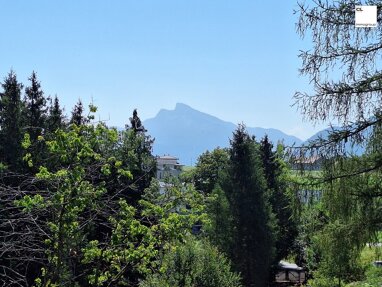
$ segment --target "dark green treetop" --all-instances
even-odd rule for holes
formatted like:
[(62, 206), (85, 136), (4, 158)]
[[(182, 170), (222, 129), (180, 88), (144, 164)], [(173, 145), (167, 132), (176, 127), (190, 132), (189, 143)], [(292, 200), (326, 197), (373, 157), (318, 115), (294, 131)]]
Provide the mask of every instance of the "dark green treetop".
[(0, 93), (0, 160), (13, 169), (17, 168), (21, 163), (21, 143), (22, 137), (21, 108), (22, 110), (21, 93), (23, 88), (22, 84), (18, 82), (15, 72), (12, 69), (1, 85), (4, 91)]
[(78, 126), (85, 124), (87, 121), (86, 117), (84, 115), (84, 108), (81, 100), (79, 99), (75, 106), (74, 107), (71, 114), (70, 124), (75, 124)]
[(260, 142), (260, 153), (268, 190), (269, 201), (272, 207), (272, 210), (276, 217), (277, 221), (277, 232), (275, 264), (276, 264), (282, 259), (287, 257), (292, 252), (297, 234), (297, 226), (295, 221), (292, 216), (293, 213), (291, 203), (288, 196), (288, 185), (286, 181), (282, 176), (284, 166), (283, 166), (281, 157), (277, 152), (273, 150), (273, 145), (266, 135)]
[(47, 110), (46, 104), (46, 100), (39, 81), (38, 81), (36, 73), (33, 71), (31, 76), (29, 77), (30, 85), (26, 87), (25, 91), (24, 104), (25, 108), (24, 112), (23, 119), (25, 126), (25, 131), (29, 133), (32, 142), (36, 141), (38, 136), (42, 134), (42, 131), (45, 125)]
[(254, 138), (249, 136), (244, 125), (240, 124), (234, 133), (229, 151), (230, 160), (228, 168), (222, 181), (222, 187), (226, 194), (229, 202), (233, 218), (234, 230), (234, 237), (232, 251), (234, 265), (241, 274), (243, 278), (244, 285), (249, 286), (266, 286), (270, 269), (274, 254), (274, 240), (275, 220), (266, 193), (267, 188), (260, 156), (259, 145)]
[(49, 132), (53, 132), (58, 129), (64, 127), (65, 123), (64, 111), (63, 110), (60, 105), (59, 100), (57, 96), (55, 96), (53, 100), (50, 97), (49, 100), (50, 102), (46, 125)]

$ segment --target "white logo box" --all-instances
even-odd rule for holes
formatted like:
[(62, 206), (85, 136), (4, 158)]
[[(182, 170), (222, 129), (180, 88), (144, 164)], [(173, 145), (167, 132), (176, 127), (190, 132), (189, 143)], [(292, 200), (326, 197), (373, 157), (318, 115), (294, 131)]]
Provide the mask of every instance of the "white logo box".
[(369, 6), (355, 6), (355, 27), (376, 27), (377, 25), (377, 6), (373, 6), (371, 5)]

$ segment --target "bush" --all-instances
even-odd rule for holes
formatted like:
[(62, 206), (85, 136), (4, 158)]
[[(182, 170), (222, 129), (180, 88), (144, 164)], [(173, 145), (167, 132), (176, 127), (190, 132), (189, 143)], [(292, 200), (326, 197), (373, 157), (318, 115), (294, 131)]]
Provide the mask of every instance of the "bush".
[(340, 279), (333, 277), (328, 277), (326, 276), (322, 273), (318, 271), (316, 271), (312, 274), (314, 274), (314, 279), (310, 279), (307, 284), (307, 286), (312, 287), (334, 287), (336, 286), (341, 287), (346, 285), (338, 280)]
[(231, 271), (231, 267), (229, 261), (213, 246), (206, 240), (196, 240), (191, 238), (186, 243), (173, 246), (169, 252), (163, 256), (159, 273), (153, 274), (144, 280), (140, 285), (142, 287), (219, 287), (241, 287), (239, 275)]
[(356, 282), (346, 285), (348, 287), (378, 287), (382, 286), (382, 268), (380, 267), (371, 266), (366, 272), (366, 278), (364, 281), (360, 282)]

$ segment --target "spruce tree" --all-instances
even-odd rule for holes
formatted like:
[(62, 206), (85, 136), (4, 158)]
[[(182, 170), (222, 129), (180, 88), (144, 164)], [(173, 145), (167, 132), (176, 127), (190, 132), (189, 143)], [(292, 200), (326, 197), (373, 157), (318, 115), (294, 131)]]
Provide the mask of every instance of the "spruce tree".
[(294, 246), (294, 242), (297, 235), (297, 227), (295, 222), (292, 217), (292, 210), (287, 193), (287, 185), (286, 181), (282, 179), (283, 168), (281, 159), (278, 156), (277, 151), (273, 151), (273, 145), (266, 135), (260, 142), (260, 153), (267, 185), (270, 203), (277, 220), (277, 231), (275, 265), (282, 259), (287, 257), (287, 256), (292, 250)]
[(21, 115), (22, 106), (21, 97), (21, 92), (23, 88), (22, 84), (18, 82), (15, 72), (12, 69), (1, 85), (4, 91), (0, 95), (0, 161), (7, 165), (13, 171), (17, 170), (21, 165), (22, 160), (21, 159), (22, 150), (21, 145), (22, 136)]
[(228, 169), (222, 184), (222, 188), (226, 193), (231, 208), (234, 224), (234, 237), (232, 249), (232, 258), (237, 270), (241, 273), (243, 280), (245, 286), (266, 286), (271, 263), (273, 259), (274, 247), (273, 231), (274, 229), (274, 218), (266, 194), (266, 183), (263, 172), (258, 143), (248, 135), (244, 125), (239, 125), (237, 129), (234, 133), (231, 141), (230, 156), (230, 161)]
[(87, 121), (83, 114), (84, 112), (84, 108), (81, 100), (79, 99), (77, 103), (74, 107), (72, 111), (71, 117), (70, 124), (75, 124), (78, 126), (85, 124)]
[(60, 106), (59, 100), (57, 96), (55, 96), (53, 100), (49, 99), (50, 103), (46, 126), (47, 126), (47, 130), (52, 133), (53, 132), (60, 128), (64, 127), (65, 125), (65, 119), (63, 114), (63, 110)]
[(43, 130), (45, 127), (46, 115), (47, 111), (46, 102), (40, 83), (37, 79), (37, 74), (33, 71), (31, 76), (29, 76), (30, 86), (26, 87), (25, 92), (24, 105), (25, 107), (23, 115), (23, 119), (25, 127), (25, 131), (29, 133), (32, 144), (36, 141), (38, 136), (42, 134)]

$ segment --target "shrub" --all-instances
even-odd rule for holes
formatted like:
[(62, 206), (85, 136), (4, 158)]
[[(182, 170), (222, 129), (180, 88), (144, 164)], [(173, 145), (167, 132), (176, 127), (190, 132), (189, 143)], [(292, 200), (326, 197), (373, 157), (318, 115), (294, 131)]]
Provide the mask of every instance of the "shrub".
[(231, 271), (231, 267), (229, 261), (213, 246), (206, 240), (198, 240), (190, 238), (187, 242), (180, 244), (171, 247), (170, 251), (163, 256), (160, 271), (159, 273), (153, 274), (144, 280), (140, 285), (142, 287), (219, 287), (241, 287), (239, 275)]

